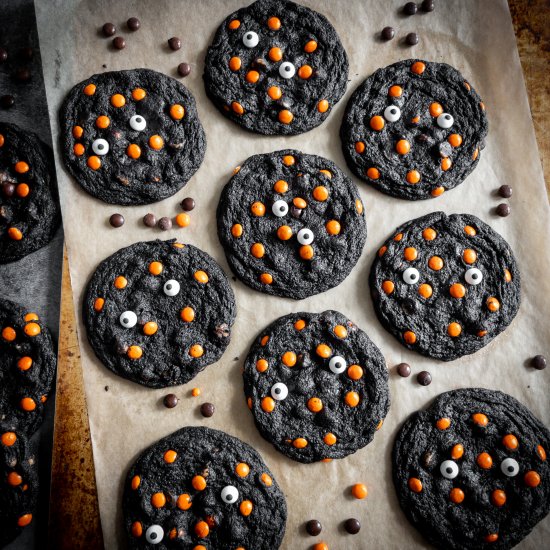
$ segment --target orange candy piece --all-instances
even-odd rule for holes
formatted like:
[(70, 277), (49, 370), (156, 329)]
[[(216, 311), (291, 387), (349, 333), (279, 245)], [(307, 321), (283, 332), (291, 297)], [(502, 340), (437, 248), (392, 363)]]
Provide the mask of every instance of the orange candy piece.
[(239, 70), (241, 67), (242, 63), (240, 58), (238, 57), (232, 57), (229, 61), (229, 66), (231, 70), (235, 72)]
[(96, 120), (96, 125), (98, 128), (105, 129), (110, 125), (110, 120), (107, 116), (103, 115), (100, 115)]
[(165, 506), (166, 502), (166, 497), (164, 493), (154, 493), (151, 498), (151, 503), (154, 508), (161, 508)]
[(486, 415), (482, 413), (476, 413), (472, 415), (472, 421), (477, 425), (481, 427), (485, 427), (488, 423), (488, 419)]
[(413, 477), (408, 480), (408, 486), (410, 490), (416, 493), (420, 493), (421, 492), (423, 488), (421, 480)]
[(168, 450), (164, 453), (163, 457), (165, 462), (169, 464), (174, 463), (177, 457), (177, 452), (173, 450)]
[(325, 99), (323, 99), (318, 102), (317, 109), (320, 113), (326, 113), (329, 108), (329, 102)]
[(110, 99), (111, 103), (114, 107), (119, 108), (123, 107), (126, 103), (126, 101), (125, 97), (121, 94), (115, 94)]
[(208, 283), (209, 279), (208, 275), (205, 271), (199, 270), (194, 273), (194, 277), (196, 281), (202, 284), (204, 284)]
[(159, 150), (163, 148), (164, 144), (164, 142), (163, 138), (159, 135), (154, 135), (150, 137), (148, 142), (150, 147), (155, 150)]
[(504, 491), (499, 489), (495, 489), (491, 494), (491, 501), (494, 506), (499, 507), (503, 506), (506, 502), (506, 495)]
[(21, 409), (25, 411), (30, 412), (34, 411), (36, 409), (36, 405), (35, 401), (31, 398), (30, 397), (26, 397), (22, 399), (21, 399), (20, 403)]
[(39, 324), (34, 322), (29, 322), (31, 323), (27, 323), (24, 327), (24, 331), (26, 335), (30, 337), (34, 337), (41, 333), (41, 329)]
[(239, 477), (243, 478), (247, 477), (250, 471), (250, 467), (245, 463), (240, 463), (236, 465), (235, 471)]
[(332, 354), (332, 350), (328, 345), (324, 344), (319, 344), (316, 349), (316, 354), (323, 358), (329, 358)]
[(323, 408), (322, 400), (316, 397), (313, 397), (308, 400), (307, 405), (309, 410), (314, 413), (320, 412)]
[(488, 453), (484, 452), (478, 455), (476, 459), (476, 462), (479, 467), (485, 469), (489, 469), (493, 466), (493, 462), (492, 458)]
[(170, 115), (172, 119), (176, 120), (180, 120), (184, 117), (185, 113), (185, 110), (183, 106), (179, 104), (173, 104), (170, 108)]
[(292, 230), (289, 226), (285, 225), (280, 227), (279, 227), (277, 231), (277, 235), (279, 239), (284, 241), (289, 240), (292, 236)]
[(204, 490), (205, 489), (207, 484), (205, 479), (202, 475), (197, 475), (192, 478), (192, 485), (195, 490), (200, 491)]
[(261, 407), (264, 412), (271, 412), (274, 410), (275, 406), (275, 402), (271, 397), (267, 396), (268, 397), (264, 397), (261, 401)]
[(304, 51), (307, 53), (312, 53), (316, 50), (318, 45), (316, 41), (315, 40), (311, 40), (307, 42), (304, 47)]
[(535, 471), (532, 470), (525, 473), (524, 477), (524, 481), (527, 486), (532, 488), (536, 487), (540, 484), (541, 480), (540, 475)]
[(136, 144), (129, 144), (127, 148), (126, 152), (129, 157), (133, 159), (138, 159), (141, 155), (141, 148)]
[(294, 117), (292, 113), (288, 110), (284, 109), (279, 112), (278, 118), (279, 122), (280, 122), (284, 124), (290, 124), (292, 121)]
[(98, 156), (92, 155), (87, 160), (87, 166), (91, 169), (95, 171), (99, 169), (101, 166), (101, 161)]
[(411, 148), (410, 144), (407, 140), (403, 139), (400, 139), (396, 144), (396, 149), (397, 153), (401, 155), (405, 155), (409, 152)]
[(265, 214), (265, 205), (259, 201), (255, 202), (251, 205), (251, 211), (255, 216), (260, 217), (264, 216)]
[(370, 119), (370, 126), (373, 130), (377, 131), (381, 131), (384, 127), (385, 126), (385, 122), (382, 116), (376, 115)]
[(436, 423), (436, 427), (440, 430), (445, 430), (449, 428), (451, 424), (451, 422), (449, 418), (439, 418)]
[(291, 351), (288, 351), (283, 354), (282, 359), (283, 364), (289, 367), (293, 367), (296, 363), (297, 359), (297, 357), (295, 353)]
[(359, 404), (360, 400), (359, 394), (357, 392), (351, 391), (347, 393), (346, 394), (344, 399), (347, 405), (351, 407), (355, 407)]

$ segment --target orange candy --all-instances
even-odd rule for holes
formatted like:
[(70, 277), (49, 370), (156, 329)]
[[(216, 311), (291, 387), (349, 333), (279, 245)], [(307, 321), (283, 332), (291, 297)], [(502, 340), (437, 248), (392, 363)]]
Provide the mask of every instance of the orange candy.
[(473, 264), (477, 259), (477, 253), (472, 249), (465, 249), (463, 253), (463, 259), (465, 263), (469, 264)]
[(519, 444), (517, 439), (515, 435), (511, 434), (508, 434), (503, 437), (502, 442), (505, 448), (509, 450), (515, 450), (518, 448)]
[(33, 518), (32, 514), (28, 513), (23, 515), (19, 517), (17, 522), (18, 526), (23, 527), (27, 526), (32, 522), (32, 518)]
[(413, 477), (408, 480), (408, 485), (410, 490), (416, 493), (420, 493), (421, 492), (423, 488), (421, 480)]
[(449, 290), (450, 294), (453, 298), (455, 298), (459, 299), (465, 296), (466, 290), (464, 286), (462, 284), (458, 283), (453, 283), (455, 284), (452, 284)]
[(370, 126), (373, 130), (377, 131), (381, 131), (384, 127), (385, 126), (385, 122), (382, 116), (376, 115), (370, 119)]
[(247, 477), (250, 471), (250, 467), (245, 463), (240, 463), (236, 465), (235, 471), (239, 477), (243, 478)]
[(280, 227), (279, 227), (277, 231), (277, 235), (279, 239), (284, 241), (289, 240), (292, 236), (292, 230), (289, 226), (285, 225)]
[(30, 369), (33, 363), (32, 358), (28, 356), (24, 356), (19, 359), (17, 363), (18, 368), (22, 371), (26, 371)]
[(26, 173), (28, 172), (30, 168), (28, 164), (24, 161), (20, 161), (15, 164), (14, 168), (16, 172), (21, 174)]
[(316, 50), (318, 45), (316, 41), (314, 40), (309, 40), (304, 46), (304, 51), (307, 53), (312, 53)]
[(363, 374), (363, 369), (358, 365), (352, 365), (348, 368), (347, 373), (348, 377), (353, 380), (358, 380), (362, 378)]
[(111, 98), (110, 100), (112, 105), (117, 108), (120, 108), (124, 106), (126, 102), (126, 100), (123, 95), (119, 94), (114, 94)]
[(251, 206), (251, 211), (255, 216), (260, 217), (264, 216), (265, 214), (265, 208), (264, 204), (258, 201), (254, 202)]
[(143, 356), (143, 351), (140, 346), (134, 345), (129, 347), (127, 351), (127, 355), (130, 359), (135, 360), (139, 359)]
[(14, 445), (17, 440), (16, 434), (15, 433), (10, 431), (11, 432), (6, 432), (1, 435), (0, 438), (1, 443), (5, 446), (9, 447)]
[(316, 349), (316, 354), (323, 358), (329, 358), (332, 354), (332, 350), (328, 345), (324, 344), (319, 344)]
[(321, 541), (322, 542), (317, 543), (313, 546), (313, 550), (329, 550), (329, 548), (327, 544), (325, 542)]
[(347, 337), (347, 329), (342, 325), (336, 325), (333, 330), (334, 334), (339, 338), (344, 339)]
[(417, 250), (413, 247), (406, 247), (404, 251), (404, 256), (405, 260), (409, 261), (413, 261), (417, 259), (418, 253), (417, 255)]
[(17, 228), (11, 226), (8, 230), (8, 235), (10, 239), (17, 241), (19, 241), (23, 239), (23, 235), (21, 231)]
[(191, 496), (188, 494), (184, 493), (184, 494), (179, 495), (177, 499), (176, 504), (178, 508), (185, 511), (186, 510), (190, 509), (192, 505)]
[(433, 293), (433, 289), (432, 288), (429, 284), (425, 283), (419, 286), (418, 291), (419, 294), (426, 299), (431, 297)]
[(297, 359), (297, 357), (295, 353), (291, 351), (288, 351), (283, 354), (282, 359), (283, 364), (289, 367), (293, 367), (296, 363)]
[(459, 323), (455, 322), (453, 322), (448, 325), (447, 332), (449, 336), (453, 337), (457, 337), (461, 334), (462, 330), (462, 328)]
[(432, 256), (428, 261), (428, 265), (432, 270), (437, 271), (441, 270), (443, 267), (444, 263), (442, 259), (440, 257), (436, 256)]
[(419, 182), (421, 178), (420, 173), (416, 170), (412, 170), (407, 173), (406, 180), (409, 184), (415, 184)]
[(12, 486), (17, 486), (21, 484), (23, 480), (21, 476), (17, 473), (17, 472), (13, 471), (8, 474), (7, 479), (8, 484)]
[(411, 69), (412, 72), (418, 75), (422, 74), (425, 71), (426, 67), (424, 63), (419, 61), (417, 61), (412, 64)]
[(337, 439), (335, 435), (331, 433), (327, 433), (324, 437), (323, 439), (324, 443), (330, 446), (334, 445), (337, 441)]
[(208, 525), (205, 521), (200, 521), (195, 525), (194, 530), (195, 533), (197, 537), (201, 538), (205, 538), (209, 535), (210, 529)]
[(445, 430), (449, 428), (451, 424), (451, 422), (449, 418), (441, 418), (437, 420), (436, 425), (439, 430)]
[(357, 406), (360, 402), (360, 398), (358, 393), (353, 391), (347, 392), (344, 399), (347, 405), (353, 408)]
[(446, 189), (442, 186), (438, 186), (431, 191), (431, 195), (435, 197), (437, 197), (443, 194), (445, 190)]
[(244, 114), (244, 110), (243, 106), (239, 103), (235, 101), (234, 100), (231, 104), (231, 107), (234, 112), (239, 115), (243, 115)]
[(245, 78), (248, 83), (254, 84), (258, 82), (260, 76), (258, 72), (254, 70), (249, 70), (251, 71), (248, 71)]
[(397, 85), (394, 85), (390, 87), (388, 91), (388, 95), (391, 97), (401, 97), (402, 95), (402, 89), (401, 87)]
[(234, 224), (231, 229), (231, 233), (233, 237), (238, 238), (242, 236), (243, 230), (242, 225), (240, 224)]
[(541, 480), (540, 475), (535, 471), (532, 470), (525, 473), (524, 478), (524, 482), (527, 486), (532, 488), (536, 487), (540, 484)]
[(495, 297), (489, 297), (486, 302), (487, 307), (491, 312), (495, 312), (499, 310), (500, 308), (500, 304), (499, 300)]
[(136, 490), (139, 488), (141, 481), (140, 476), (136, 475), (132, 478), (131, 482), (131, 486), (132, 490)]
[(541, 445), (537, 445), (536, 450), (536, 452), (541, 461), (546, 461), (547, 457), (545, 449)]
[(279, 122), (283, 123), (284, 124), (290, 124), (292, 121), (294, 117), (292, 113), (288, 110), (285, 109), (280, 111), (278, 117)]
[(476, 459), (476, 462), (479, 467), (485, 469), (489, 469), (493, 466), (493, 462), (492, 458), (488, 453), (484, 452), (478, 455)]
[(469, 236), (474, 236), (478, 233), (477, 232), (474, 227), (468, 225), (464, 227), (464, 232)]
[(415, 343), (417, 339), (416, 334), (412, 331), (405, 331), (403, 335), (404, 340), (407, 344), (411, 345)]
[(300, 247), (299, 253), (301, 258), (305, 260), (311, 260), (314, 256), (314, 251), (312, 246), (310, 245), (304, 245)]
[(124, 289), (127, 285), (128, 283), (125, 277), (121, 276), (118, 276), (115, 280), (114, 282), (114, 286), (118, 289)]
[(430, 104), (429, 111), (431, 116), (433, 117), (437, 117), (443, 113), (443, 108), (440, 103), (435, 102)]
[(503, 506), (506, 502), (506, 495), (504, 491), (499, 489), (497, 489), (492, 492), (491, 497), (491, 501), (493, 505), (499, 507)]
[(289, 187), (287, 182), (283, 180), (278, 180), (274, 185), (274, 191), (280, 194), (283, 194), (287, 192)]
[(252, 513), (253, 507), (252, 501), (246, 500), (240, 503), (239, 508), (240, 512), (244, 517), (248, 516)]
[(231, 70), (235, 72), (239, 70), (241, 67), (242, 63), (240, 58), (238, 57), (232, 57), (229, 61), (229, 66)]
[(409, 152), (411, 147), (409, 142), (404, 139), (400, 139), (396, 144), (396, 149), (397, 153), (401, 155), (405, 155)]
[(36, 409), (36, 405), (35, 401), (31, 398), (30, 397), (26, 397), (22, 399), (21, 398), (20, 404), (21, 408), (25, 411), (30, 412), (34, 411)]
[(251, 247), (250, 251), (252, 255), (256, 258), (262, 258), (265, 254), (265, 247), (260, 243), (254, 243)]
[(5, 327), (2, 331), (2, 338), (7, 341), (10, 342), (14, 341), (16, 338), (16, 334), (15, 330), (11, 327)]
[(268, 53), (268, 56), (271, 61), (276, 62), (280, 61), (282, 58), (282, 50), (278, 47), (271, 47)]
[(387, 280), (382, 283), (382, 290), (387, 294), (391, 294), (394, 290), (395, 286), (393, 282), (388, 280)]
[(367, 169), (366, 174), (370, 179), (376, 180), (380, 178), (380, 172), (377, 168), (373, 167), (371, 167)]
[(191, 322), (195, 319), (195, 314), (194, 309), (188, 306), (181, 310), (180, 315), (181, 319), (186, 322)]
[(41, 329), (39, 324), (34, 322), (29, 322), (31, 323), (27, 323), (24, 327), (24, 331), (27, 336), (32, 337), (36, 336), (41, 333)]
[(179, 104), (173, 104), (170, 108), (170, 115), (172, 119), (176, 120), (180, 120), (184, 117), (185, 113), (185, 110), (183, 106)]
[(100, 115), (96, 120), (96, 125), (98, 128), (105, 129), (110, 125), (110, 120), (107, 116), (103, 115)]
[(178, 226), (181, 227), (185, 227), (189, 226), (191, 222), (191, 218), (189, 214), (184, 212), (177, 215), (175, 219)]
[(261, 480), (265, 485), (269, 487), (272, 486), (272, 479), (267, 473), (263, 473), (261, 476)]
[(329, 102), (325, 99), (323, 99), (319, 101), (317, 105), (317, 109), (320, 113), (324, 113), (328, 110), (329, 106)]
[(165, 506), (166, 502), (166, 497), (164, 493), (154, 493), (151, 498), (151, 503), (154, 508), (161, 508)]
[(163, 265), (162, 263), (157, 261), (152, 261), (149, 265), (148, 269), (151, 274), (155, 275), (159, 275), (162, 273), (163, 269)]
[(306, 322), (304, 320), (300, 319), (294, 323), (294, 328), (299, 331), (303, 330), (306, 326)]
[(455, 444), (452, 449), (451, 452), (451, 458), (455, 460), (456, 460), (462, 457), (464, 452), (464, 448), (462, 444)]
[(449, 497), (452, 502), (458, 504), (459, 504), (464, 501), (465, 496), (463, 491), (459, 488), (453, 488), (450, 493)]
[(155, 150), (159, 150), (163, 148), (164, 144), (164, 141), (160, 135), (154, 135), (150, 137), (148, 142), (150, 147)]
[(158, 324), (155, 322), (151, 321), (146, 323), (143, 327), (143, 331), (145, 335), (151, 336), (155, 334), (158, 330)]
[(308, 400), (307, 405), (307, 406), (310, 411), (315, 413), (319, 412), (323, 409), (323, 405), (321, 399), (314, 397), (313, 397)]
[(201, 270), (199, 270), (194, 273), (194, 279), (198, 282), (202, 284), (204, 284), (208, 283), (209, 279), (209, 278), (206, 272)]
[(83, 128), (80, 126), (77, 125), (73, 127), (72, 134), (75, 139), (77, 139), (81, 138), (84, 132)]
[(462, 143), (463, 142), (463, 138), (458, 134), (452, 134), (448, 137), (448, 141), (452, 147), (459, 147)]
[(441, 160), (441, 168), (443, 171), (447, 171), (451, 168), (452, 164), (452, 161), (448, 158), (444, 158), (442, 159)]
[(264, 284), (272, 284), (273, 280), (273, 278), (271, 274), (267, 273), (262, 273), (260, 276), (260, 281)]
[(133, 523), (132, 522), (131, 531), (132, 535), (137, 538), (142, 536), (143, 532), (143, 530), (141, 522), (137, 521)]
[(306, 439), (304, 438), (296, 438), (293, 442), (293, 446), (298, 449), (301, 449), (307, 447), (308, 443)]
[(126, 152), (129, 157), (133, 159), (138, 159), (141, 155), (141, 148), (136, 144), (129, 144), (127, 148)]
[(192, 345), (189, 351), (189, 355), (190, 355), (195, 358), (199, 358), (200, 357), (204, 354), (204, 350), (202, 346), (199, 344), (196, 344)]
[(437, 234), (435, 230), (431, 228), (427, 228), (423, 230), (422, 235), (425, 240), (430, 241), (434, 240), (436, 238)]
[(481, 427), (485, 427), (488, 423), (488, 419), (486, 415), (481, 413), (476, 413), (472, 415), (472, 421), (477, 425)]
[(264, 412), (271, 412), (274, 410), (275, 406), (275, 402), (271, 397), (267, 396), (268, 397), (264, 397), (261, 401), (261, 407)]
[(492, 533), (490, 534), (489, 534), (484, 537), (484, 541), (490, 543), (496, 542), (498, 539), (498, 534), (496, 533)]
[(85, 153), (85, 149), (83, 145), (80, 143), (76, 143), (73, 148), (73, 151), (76, 156), (81, 156)]
[(101, 161), (98, 156), (92, 155), (87, 160), (87, 166), (94, 171), (99, 169), (101, 166)]
[(90, 96), (95, 94), (96, 89), (96, 85), (92, 83), (90, 83), (84, 87), (83, 92), (86, 95)]
[(310, 65), (302, 65), (298, 70), (298, 76), (303, 79), (309, 79), (314, 71)]
[(174, 463), (177, 457), (177, 452), (173, 450), (168, 450), (164, 453), (163, 457), (165, 462), (169, 464)]
[(132, 91), (132, 98), (136, 101), (140, 101), (145, 98), (147, 94), (146, 93), (144, 89), (140, 88), (137, 88)]
[(267, 22), (269, 29), (274, 30), (279, 30), (281, 26), (281, 23), (278, 17), (270, 17)]
[(239, 28), (241, 23), (239, 22), (241, 21), (234, 19), (236, 20), (232, 20), (228, 25), (228, 28), (232, 30), (235, 30)]
[(201, 389), (197, 387), (196, 387), (191, 390), (191, 394), (193, 397), (197, 397), (201, 395)]
[(197, 475), (192, 478), (192, 485), (195, 490), (200, 491), (204, 490), (205, 489), (207, 484), (205, 479), (202, 475)]

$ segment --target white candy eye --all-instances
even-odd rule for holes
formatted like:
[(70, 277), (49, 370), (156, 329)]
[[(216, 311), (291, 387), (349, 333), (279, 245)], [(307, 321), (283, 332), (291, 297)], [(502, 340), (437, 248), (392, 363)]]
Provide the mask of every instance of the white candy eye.
[(345, 371), (347, 364), (344, 358), (340, 356), (334, 356), (330, 359), (329, 364), (329, 368), (332, 372), (336, 374), (340, 374)]
[(272, 211), (275, 216), (280, 217), (284, 217), (288, 212), (289, 208), (287, 203), (283, 200), (278, 200), (273, 204), (272, 209)]
[(416, 284), (419, 280), (419, 272), (416, 268), (410, 267), (404, 271), (402, 276), (405, 283), (410, 284), (408, 285)]
[(137, 315), (132, 311), (125, 311), (120, 315), (119, 320), (120, 324), (125, 328), (130, 328), (134, 327), (137, 323)]
[(294, 76), (296, 71), (294, 65), (290, 62), (286, 61), (288, 62), (283, 62), (279, 67), (279, 72), (280, 76), (286, 79), (290, 79)]
[(467, 283), (471, 285), (477, 285), (481, 282), (483, 278), (483, 274), (482, 273), (479, 269), (475, 268), (471, 268), (466, 271), (466, 272), (464, 276)]
[(239, 493), (237, 488), (231, 485), (228, 485), (223, 488), (221, 492), (221, 497), (224, 502), (228, 504), (232, 504), (236, 502), (239, 496)]
[(459, 472), (459, 468), (455, 461), (450, 460), (446, 460), (441, 463), (440, 467), (440, 471), (441, 475), (447, 479), (452, 479), (456, 478)]
[(93, 152), (97, 155), (105, 155), (107, 154), (109, 150), (109, 146), (108, 142), (104, 139), (99, 138), (101, 139), (96, 139), (92, 144), (92, 148)]
[(163, 528), (159, 525), (151, 525), (147, 530), (145, 534), (146, 541), (150, 544), (154, 545), (158, 544), (162, 541), (164, 536), (164, 532)]
[(512, 477), (516, 476), (519, 472), (519, 464), (515, 459), (511, 458), (507, 458), (502, 461), (501, 465), (501, 469), (502, 473), (508, 477)]
[(313, 231), (308, 228), (303, 228), (298, 232), (297, 237), (299, 244), (304, 245), (310, 245), (314, 240), (314, 236)]
[(164, 285), (163, 290), (166, 295), (172, 297), (177, 295), (180, 291), (180, 285), (178, 281), (174, 280), (168, 280)]
[(454, 120), (453, 116), (447, 113), (443, 113), (437, 117), (437, 122), (438, 126), (442, 128), (447, 129), (453, 126), (454, 122)]
[(398, 106), (389, 106), (385, 109), (384, 113), (384, 117), (387, 121), (392, 122), (394, 122), (400, 119), (401, 115), (401, 112)]
[(243, 36), (242, 40), (244, 45), (248, 48), (252, 48), (257, 46), (259, 42), (259, 39), (258, 34), (252, 31), (247, 31)]
[(132, 129), (138, 131), (143, 131), (146, 127), (146, 120), (140, 115), (135, 115), (130, 118), (130, 122), (129, 122)]
[(271, 394), (272, 398), (278, 401), (281, 401), (285, 399), (288, 395), (288, 390), (287, 386), (283, 383), (281, 382), (277, 382), (279, 383), (274, 384), (271, 389)]

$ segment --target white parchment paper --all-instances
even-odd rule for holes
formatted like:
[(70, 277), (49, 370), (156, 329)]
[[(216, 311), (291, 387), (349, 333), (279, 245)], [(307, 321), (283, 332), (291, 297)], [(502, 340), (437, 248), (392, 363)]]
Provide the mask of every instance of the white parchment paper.
[[(425, 547), (425, 543), (406, 520), (399, 507), (391, 480), (390, 451), (397, 428), (411, 412), (428, 404), (438, 393), (458, 387), (481, 386), (506, 391), (527, 405), (545, 423), (550, 425), (549, 370), (538, 372), (527, 366), (528, 359), (539, 352), (550, 356), (550, 300), (549, 207), (510, 16), (505, 0), (457, 0), (437, 3), (436, 12), (406, 18), (397, 12), (404, 2), (364, 0), (301, 0), (329, 17), (339, 33), (350, 60), (350, 80), (347, 93), (323, 125), (304, 135), (288, 138), (267, 138), (248, 133), (222, 117), (206, 97), (201, 77), (206, 49), (222, 19), (247, 0), (201, 1), (168, 0), (112, 2), (97, 0), (42, 0), (36, 3), (52, 120), (57, 121), (60, 102), (74, 84), (98, 71), (148, 67), (176, 76), (175, 69), (182, 60), (192, 63), (192, 74), (183, 81), (195, 96), (209, 142), (204, 163), (185, 189), (172, 198), (148, 207), (115, 207), (104, 204), (83, 192), (60, 165), (58, 173), (77, 314), (105, 545), (109, 550), (123, 545), (121, 502), (122, 482), (127, 467), (145, 447), (184, 425), (203, 425), (223, 429), (257, 447), (277, 477), (288, 499), (289, 516), (283, 548), (305, 548), (313, 542), (303, 531), (303, 522), (314, 517), (324, 523), (322, 538), (334, 549)], [(141, 240), (175, 237), (205, 249), (230, 273), (215, 231), (215, 210), (220, 194), (234, 167), (251, 155), (291, 147), (331, 158), (349, 174), (341, 152), (338, 132), (346, 102), (357, 85), (377, 68), (411, 56), (453, 64), (476, 87), (487, 107), (491, 130), (478, 167), (464, 184), (436, 199), (412, 203), (390, 198), (357, 181), (366, 209), (369, 235), (363, 255), (351, 275), (340, 286), (321, 295), (297, 302), (262, 295), (235, 281), (238, 315), (231, 344), (222, 359), (175, 392), (182, 399), (176, 409), (166, 410), (161, 401), (167, 390), (150, 390), (118, 378), (99, 363), (87, 343), (80, 315), (83, 288), (98, 262), (122, 247)], [(265, 325), (281, 315), (296, 311), (321, 311), (328, 308), (340, 310), (364, 329), (381, 349), (390, 367), (404, 360), (412, 365), (414, 374), (426, 368), (434, 376), (430, 387), (419, 387), (414, 377), (399, 379), (392, 368), (390, 379), (392, 407), (383, 427), (369, 446), (344, 460), (305, 466), (284, 458), (259, 436), (244, 400), (240, 369), (252, 339)], [(375, 317), (366, 281), (374, 252), (399, 224), (435, 210), (474, 213), (505, 237), (516, 254), (522, 273), (523, 299), (520, 311), (510, 329), (479, 353), (446, 365), (407, 351), (382, 329)], [(142, 216), (150, 211), (159, 216), (177, 214), (179, 201), (189, 195), (197, 200), (190, 227), (161, 234), (140, 224)], [(128, 43), (123, 51), (115, 53), (97, 31), (106, 20), (115, 23)], [(494, 191), (504, 182), (514, 187), (511, 216), (499, 219), (492, 213), (499, 200)], [(413, 48), (403, 46), (398, 39), (383, 44), (375, 37), (385, 25), (395, 26), (399, 40), (412, 30), (420, 34), (420, 44)], [(550, 518), (546, 518), (523, 543), (522, 548), (543, 548), (550, 538)], [(360, 481), (367, 484), (370, 496), (362, 502), (349, 497), (349, 486)], [(354, 537), (344, 534), (342, 521), (353, 516), (362, 522), (361, 534)], [(197, 411), (202, 401), (213, 401), (217, 409), (212, 419), (203, 419)], [(139, 17), (143, 26), (136, 34), (125, 31), (122, 24), (130, 15)], [(107, 218), (117, 210), (127, 218), (123, 229), (110, 229)], [(184, 47), (178, 52), (170, 52), (165, 41), (173, 35), (181, 37)], [(202, 388), (202, 398), (189, 397), (193, 386)]]

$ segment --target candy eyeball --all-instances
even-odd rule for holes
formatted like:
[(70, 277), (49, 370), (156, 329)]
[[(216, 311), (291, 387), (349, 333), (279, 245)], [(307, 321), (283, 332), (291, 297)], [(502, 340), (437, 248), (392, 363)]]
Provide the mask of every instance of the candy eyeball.
[(282, 382), (278, 382), (273, 385), (271, 389), (271, 394), (272, 398), (278, 401), (281, 401), (285, 399), (288, 395), (288, 390), (287, 386), (283, 383)]
[(447, 129), (452, 127), (454, 123), (454, 119), (453, 116), (448, 113), (441, 113), (437, 118), (437, 122), (438, 126), (444, 129)]
[(289, 208), (287, 203), (283, 200), (276, 200), (272, 207), (272, 211), (275, 216), (280, 217), (284, 217), (288, 212)]
[(459, 468), (455, 461), (450, 460), (446, 460), (441, 463), (440, 467), (440, 471), (441, 475), (447, 479), (453, 479), (457, 477), (459, 472)]
[(259, 39), (258, 34), (252, 31), (249, 31), (244, 33), (242, 40), (244, 45), (248, 48), (253, 48), (257, 46), (259, 42)]
[(145, 537), (147, 542), (154, 545), (158, 544), (162, 541), (164, 536), (164, 532), (163, 528), (159, 525), (152, 525), (146, 530)]
[(297, 239), (300, 245), (310, 245), (314, 240), (314, 236), (313, 231), (308, 228), (303, 228), (298, 232), (297, 237)]
[(516, 476), (519, 472), (519, 464), (515, 459), (511, 458), (505, 458), (501, 463), (501, 469), (502, 473), (508, 477), (512, 477)]
[(294, 65), (290, 62), (287, 61), (280, 64), (279, 68), (279, 72), (280, 76), (286, 79), (288, 79), (292, 78), (295, 74), (296, 70)]
[(167, 281), (166, 281), (163, 287), (163, 292), (164, 290), (165, 295), (172, 297), (177, 295), (180, 291), (180, 285), (178, 281), (172, 279)]
[(238, 489), (232, 485), (228, 485), (223, 488), (221, 492), (221, 497), (224, 502), (228, 504), (233, 504), (238, 500), (239, 494)]
[(107, 154), (109, 150), (109, 146), (108, 142), (104, 139), (100, 138), (101, 139), (96, 139), (92, 144), (92, 148), (93, 152), (97, 155), (105, 155)]
[(137, 323), (137, 315), (132, 311), (125, 311), (120, 315), (119, 320), (120, 324), (125, 328), (130, 328), (134, 327)]
[(419, 272), (416, 268), (410, 267), (404, 271), (402, 276), (405, 283), (411, 285), (417, 283), (419, 280)]
[(130, 118), (130, 122), (129, 122), (132, 129), (137, 131), (141, 131), (145, 130), (146, 126), (146, 120), (140, 115), (135, 115)]
[(344, 358), (340, 356), (334, 356), (330, 359), (329, 364), (329, 369), (335, 374), (340, 374), (344, 372), (346, 368), (347, 364)]
[(384, 113), (384, 117), (387, 121), (391, 122), (395, 122), (400, 119), (401, 115), (401, 112), (398, 106), (389, 106), (385, 109)]
[(471, 268), (466, 271), (464, 276), (467, 283), (471, 285), (476, 285), (480, 284), (483, 279), (483, 275), (481, 271), (479, 269), (475, 268)]

